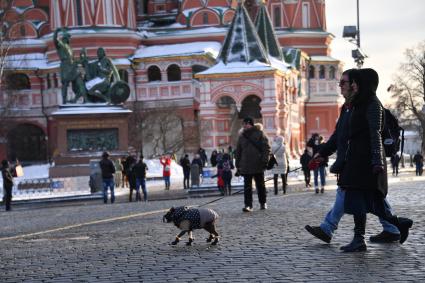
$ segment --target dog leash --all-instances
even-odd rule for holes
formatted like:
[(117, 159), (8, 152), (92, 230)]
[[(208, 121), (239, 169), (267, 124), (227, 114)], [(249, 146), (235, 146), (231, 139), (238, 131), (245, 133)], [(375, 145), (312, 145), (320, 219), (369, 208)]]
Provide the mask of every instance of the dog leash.
[[(222, 199), (227, 197), (228, 196), (223, 196), (221, 197), (216, 199), (208, 202), (201, 205), (196, 206), (198, 207), (202, 207), (207, 205), (218, 201)], [(245, 190), (243, 188), (229, 195), (229, 196), (236, 195)], [(291, 170), (286, 173), (289, 173), (294, 172), (302, 168), (303, 167), (298, 167), (298, 168)], [(270, 178), (265, 180), (265, 182), (269, 182), (267, 181), (273, 180), (273, 177)]]

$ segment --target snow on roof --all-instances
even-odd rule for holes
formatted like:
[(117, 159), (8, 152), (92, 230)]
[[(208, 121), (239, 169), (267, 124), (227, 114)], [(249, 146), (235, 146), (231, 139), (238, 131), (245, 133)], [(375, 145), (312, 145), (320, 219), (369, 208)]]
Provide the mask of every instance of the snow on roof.
[(115, 65), (131, 65), (131, 63), (129, 59), (125, 58), (119, 58), (115, 59), (112, 59), (112, 63)]
[(221, 61), (207, 70), (198, 73), (199, 75), (222, 74), (237, 73), (258, 72), (275, 70), (279, 70), (284, 72), (288, 71), (288, 64), (273, 57), (269, 55), (270, 64), (260, 62), (256, 60), (250, 63), (242, 62), (231, 62), (226, 65)]
[(227, 27), (223, 27), (219, 28), (215, 27), (206, 27), (202, 28), (182, 29), (181, 30), (177, 29), (169, 30), (161, 30), (155, 31), (151, 28), (150, 32), (143, 31), (139, 33), (142, 36), (144, 36), (148, 38), (151, 37), (163, 37), (167, 35), (170, 36), (176, 36), (178, 37), (186, 35), (208, 35), (216, 33), (221, 35), (227, 33), (228, 29)]
[(83, 104), (79, 104), (82, 106), (75, 105), (71, 105), (63, 106), (58, 110), (53, 112), (52, 115), (75, 115), (84, 114), (88, 115), (93, 114), (114, 114), (127, 113), (131, 113), (132, 111), (119, 106), (112, 106), (105, 103), (87, 103)]
[(322, 56), (318, 55), (317, 55), (310, 56), (311, 60), (314, 61), (320, 61), (335, 62), (340, 60), (334, 58), (330, 56)]
[(132, 59), (141, 58), (159, 57), (180, 56), (184, 55), (205, 54), (211, 54), (215, 58), (218, 56), (221, 46), (220, 42), (196, 42), (192, 43), (187, 43), (166, 45), (144, 46), (139, 47)]
[(10, 55), (5, 58), (5, 67), (8, 69), (43, 69), (48, 68), (47, 59), (45, 54), (43, 53), (28, 53), (26, 54), (20, 54)]
[[(186, 16), (184, 17), (188, 17), (190, 13), (193, 13), (199, 10), (203, 10), (206, 8), (200, 7), (202, 8), (197, 7), (195, 8), (187, 9), (182, 11), (182, 13)], [(220, 12), (223, 13), (232, 8), (228, 7), (225, 7), (217, 6), (215, 7), (210, 7), (208, 8), (217, 11), (219, 14)]]

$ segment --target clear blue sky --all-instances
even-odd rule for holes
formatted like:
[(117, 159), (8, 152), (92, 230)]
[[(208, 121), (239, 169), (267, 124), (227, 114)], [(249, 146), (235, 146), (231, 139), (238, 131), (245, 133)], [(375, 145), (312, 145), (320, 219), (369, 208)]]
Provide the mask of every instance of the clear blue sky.
[[(378, 95), (383, 101), (388, 102), (389, 95), (386, 90), (391, 83), (393, 75), (397, 72), (399, 64), (405, 61), (403, 53), (406, 48), (410, 48), (425, 40), (425, 0), (359, 0), (360, 13), (360, 29), (361, 47), (369, 57), (365, 62), (364, 67), (371, 67), (378, 71), (380, 78), (380, 85), (378, 89)], [(356, 25), (357, 19), (356, 0), (326, 0), (327, 26), (327, 30), (334, 34), (335, 38), (331, 46), (332, 50), (332, 56), (344, 62), (344, 69), (355, 67), (355, 63), (351, 57), (351, 50), (355, 49), (355, 45), (342, 38), (343, 25)]]

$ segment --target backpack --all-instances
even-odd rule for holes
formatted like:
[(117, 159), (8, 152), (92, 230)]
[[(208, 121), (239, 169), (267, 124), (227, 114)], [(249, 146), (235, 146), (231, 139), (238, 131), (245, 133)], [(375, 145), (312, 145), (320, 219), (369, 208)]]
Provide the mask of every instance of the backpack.
[(384, 111), (384, 125), (382, 133), (382, 140), (386, 157), (391, 157), (395, 155), (398, 151), (402, 151), (401, 152), (400, 156), (402, 156), (404, 147), (404, 128), (400, 127), (398, 119), (387, 109), (383, 107)]

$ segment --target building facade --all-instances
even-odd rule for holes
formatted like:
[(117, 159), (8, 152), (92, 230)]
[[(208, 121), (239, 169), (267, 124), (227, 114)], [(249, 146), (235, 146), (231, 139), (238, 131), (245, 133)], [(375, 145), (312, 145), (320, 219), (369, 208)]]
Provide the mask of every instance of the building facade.
[[(1, 111), (0, 157), (38, 162), (57, 157), (58, 124), (53, 115), (62, 105), (59, 59), (53, 40), (53, 31), (65, 28), (71, 36), (70, 43), (76, 59), (84, 48), (89, 58), (94, 59), (98, 48), (102, 46), (119, 70), (122, 79), (130, 84), (131, 94), (124, 107), (132, 110), (129, 120), (128, 132), (130, 145), (148, 156), (169, 152), (196, 152), (199, 147), (204, 147), (207, 151), (235, 144), (241, 119), (248, 114), (263, 124), (267, 135), (284, 135), (292, 156), (297, 156), (305, 146), (305, 142), (312, 133), (317, 132), (327, 137), (332, 133), (342, 101), (337, 86), (342, 64), (331, 56), (329, 46), (333, 37), (326, 29), (325, 0), (271, 0), (267, 1), (205, 0), (60, 0), (4, 0), (0, 1), (2, 22), (7, 29), (7, 40), (2, 42), (10, 46), (5, 61), (0, 99)], [(242, 51), (246, 43), (255, 45), (258, 52)], [(249, 34), (240, 47), (234, 38)], [(101, 151), (99, 147), (80, 149), (84, 151)]]

